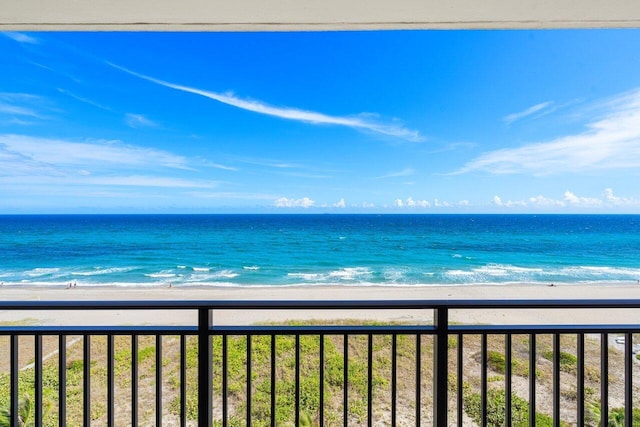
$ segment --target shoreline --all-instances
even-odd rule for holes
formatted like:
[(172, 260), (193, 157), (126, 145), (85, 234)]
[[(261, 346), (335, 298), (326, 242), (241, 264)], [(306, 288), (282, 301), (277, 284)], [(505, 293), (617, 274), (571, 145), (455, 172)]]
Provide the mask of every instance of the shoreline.
[[(69, 289), (60, 287), (4, 286), (0, 288), (0, 297), (5, 301), (88, 301), (219, 300), (446, 300), (520, 300), (575, 299), (601, 300), (614, 299), (640, 299), (640, 284), (609, 284), (605, 285), (563, 284), (549, 285), (519, 284), (515, 285), (374, 286), (328, 286), (268, 287), (154, 287), (134, 288), (86, 286)], [(450, 312), (450, 322), (469, 324), (534, 324), (538, 323), (583, 324), (605, 323), (610, 324), (640, 323), (640, 310), (626, 309), (604, 309), (596, 311), (581, 309), (504, 309), (497, 310), (457, 309)], [(123, 310), (103, 311), (97, 310), (65, 311), (0, 310), (0, 322), (25, 322), (44, 325), (103, 325), (196, 324), (196, 310), (159, 310), (153, 311)], [(268, 322), (283, 322), (289, 320), (335, 320), (339, 319), (374, 320), (421, 324), (432, 323), (433, 310), (286, 310), (214, 311), (214, 324), (231, 324), (244, 325)]]

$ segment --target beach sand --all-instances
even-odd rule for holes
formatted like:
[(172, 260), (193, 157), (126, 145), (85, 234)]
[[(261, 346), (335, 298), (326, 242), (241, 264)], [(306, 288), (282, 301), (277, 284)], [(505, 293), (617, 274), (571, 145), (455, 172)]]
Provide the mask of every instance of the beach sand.
[[(73, 290), (62, 287), (4, 286), (0, 289), (0, 299), (7, 301), (52, 301), (167, 300), (408, 300), (450, 300), (485, 299), (508, 300), (521, 299), (536, 300), (559, 299), (640, 299), (640, 285), (634, 283), (626, 285), (614, 284), (593, 285), (563, 284), (552, 286), (536, 284), (440, 286), (364, 286), (360, 287), (338, 286), (272, 287), (171, 287), (131, 288), (79, 286)], [(127, 310), (105, 311), (96, 310), (68, 311), (40, 311), (0, 310), (0, 323), (12, 322), (48, 325), (196, 325), (195, 310), (177, 310), (135, 311)], [(640, 323), (640, 310), (620, 309), (595, 310), (581, 309), (529, 309), (507, 310), (466, 309), (450, 311), (450, 322), (468, 324), (531, 324), (538, 323), (561, 324), (617, 324)], [(317, 310), (237, 311), (225, 310), (213, 312), (214, 325), (242, 325), (290, 320), (327, 320), (344, 319), (393, 321), (417, 324), (432, 323), (433, 310)]]

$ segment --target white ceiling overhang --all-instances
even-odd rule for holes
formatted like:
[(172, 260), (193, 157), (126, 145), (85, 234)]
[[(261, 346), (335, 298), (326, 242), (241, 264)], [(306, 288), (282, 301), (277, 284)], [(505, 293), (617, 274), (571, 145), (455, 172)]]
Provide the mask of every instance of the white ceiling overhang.
[(640, 0), (319, 0), (42, 0), (0, 0), (0, 30), (7, 31), (45, 30), (164, 31), (297, 31), (320, 30), (429, 29), (472, 29), (489, 28), (500, 29), (541, 28), (624, 28), (640, 26)]

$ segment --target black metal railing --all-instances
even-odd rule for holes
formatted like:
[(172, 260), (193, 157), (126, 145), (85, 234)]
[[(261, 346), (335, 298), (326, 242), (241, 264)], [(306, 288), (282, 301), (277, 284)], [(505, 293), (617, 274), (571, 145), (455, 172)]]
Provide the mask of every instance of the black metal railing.
[[(146, 325), (111, 326), (0, 324), (0, 364), (9, 372), (0, 372), (0, 405), (4, 395), (10, 425), (19, 426), (21, 417), (32, 416), (35, 425), (90, 424), (98, 420), (107, 425), (161, 425), (170, 419), (181, 425), (350, 425), (497, 425), (496, 416), (502, 425), (607, 425), (614, 414), (626, 427), (634, 424), (634, 333), (640, 333), (640, 324), (588, 324), (482, 325), (451, 323), (450, 314), (462, 310), (588, 310), (592, 314), (612, 309), (640, 309), (640, 300), (582, 300), (330, 301), (221, 301), (0, 301), (0, 311), (47, 311), (139, 310), (150, 313), (169, 310), (193, 312), (198, 324), (184, 326)], [(339, 324), (310, 322), (249, 325), (214, 324), (214, 313), (226, 311), (283, 310), (312, 312), (350, 310), (380, 310), (425, 310), (427, 320), (410, 324), (354, 321)], [(33, 412), (24, 416), (24, 399), (31, 400)], [(83, 344), (69, 345), (70, 336)], [(46, 412), (52, 400), (57, 410)], [(118, 421), (124, 412), (129, 420)], [(618, 344), (609, 342), (616, 335)]]

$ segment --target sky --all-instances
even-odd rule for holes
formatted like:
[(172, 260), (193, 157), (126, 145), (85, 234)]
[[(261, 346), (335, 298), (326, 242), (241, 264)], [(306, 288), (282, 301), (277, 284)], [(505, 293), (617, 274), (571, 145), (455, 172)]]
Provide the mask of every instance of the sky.
[(640, 213), (640, 30), (542, 30), (307, 32), (250, 33), (0, 32), (0, 213), (632, 213)]

